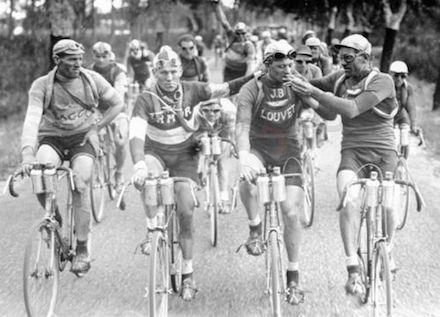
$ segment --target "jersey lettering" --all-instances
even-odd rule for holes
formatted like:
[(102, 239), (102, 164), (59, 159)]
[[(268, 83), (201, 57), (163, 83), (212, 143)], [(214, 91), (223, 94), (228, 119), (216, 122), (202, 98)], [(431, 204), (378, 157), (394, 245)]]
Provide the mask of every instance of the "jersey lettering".
[(184, 112), (184, 117), (186, 118), (190, 115), (191, 115), (192, 112), (190, 107), (185, 107)]
[(288, 108), (283, 111), (272, 111), (266, 108), (267, 109), (262, 109), (260, 116), (262, 119), (273, 122), (282, 122), (290, 119), (294, 116), (295, 110), (294, 112), (295, 104), (293, 104)]
[(270, 92), (270, 98), (274, 99), (277, 98), (284, 98), (284, 89), (282, 88), (278, 88), (276, 89), (271, 89)]

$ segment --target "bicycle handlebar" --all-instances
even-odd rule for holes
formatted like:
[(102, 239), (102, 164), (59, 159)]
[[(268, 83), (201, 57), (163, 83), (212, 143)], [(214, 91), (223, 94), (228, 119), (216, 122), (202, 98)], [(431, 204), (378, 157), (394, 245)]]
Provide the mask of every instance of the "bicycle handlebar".
[[(400, 185), (404, 185), (410, 187), (413, 191), (416, 198), (417, 208), (417, 212), (423, 211), (422, 210), (425, 205), (424, 199), (423, 198), (418, 188), (415, 183), (411, 181), (397, 180), (393, 180), (394, 183)], [(369, 179), (368, 178), (364, 178), (356, 181), (349, 184), (345, 187), (339, 204), (337, 208), (337, 211), (339, 211), (346, 206), (348, 189), (352, 186), (356, 185), (360, 185), (364, 186)]]
[[(13, 174), (9, 176), (4, 189), (3, 193), (5, 194), (6, 192), (6, 188), (8, 188), (10, 195), (16, 198), (20, 195), (15, 191), (14, 184), (20, 176), (21, 180), (22, 179), (26, 176), (26, 174), (22, 167)], [(56, 171), (62, 171), (66, 172), (69, 177), (70, 187), (71, 185), (71, 190), (75, 190), (75, 187), (73, 175), (73, 171), (69, 168), (61, 166), (56, 168)], [(48, 166), (50, 164), (34, 163), (33, 162), (32, 167), (33, 169), (35, 165), (40, 165), (44, 168)]]
[[(117, 208), (123, 210), (126, 208), (122, 208), (121, 205), (123, 198), (125, 192), (130, 185), (134, 185), (134, 184), (131, 179), (130, 181), (125, 182), (123, 185), (116, 204)], [(170, 177), (168, 178), (173, 179), (174, 183), (184, 182), (195, 187), (197, 187), (197, 185), (195, 181), (187, 177), (181, 177), (178, 176), (174, 177)], [(152, 178), (159, 181), (162, 177), (160, 176), (157, 176)]]

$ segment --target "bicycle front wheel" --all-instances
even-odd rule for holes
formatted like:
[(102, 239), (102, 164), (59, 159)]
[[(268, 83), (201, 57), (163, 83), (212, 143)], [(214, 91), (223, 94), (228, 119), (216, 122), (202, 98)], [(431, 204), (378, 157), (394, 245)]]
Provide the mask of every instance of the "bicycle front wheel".
[[(409, 187), (406, 185), (397, 185), (397, 195), (398, 199), (396, 201), (396, 210), (395, 212), (396, 216), (397, 230), (400, 230), (404, 228), (407, 219), (409, 206)], [(409, 180), (409, 173), (407, 164), (405, 159), (400, 158), (398, 162), (395, 170), (394, 179), (398, 180), (402, 180), (408, 182)]]
[(281, 254), (280, 245), (278, 239), (278, 233), (275, 231), (271, 231), (269, 234), (269, 243), (270, 247), (268, 256), (270, 257), (268, 263), (270, 263), (270, 290), (270, 296), (272, 312), (272, 316), (282, 316), (281, 305), (281, 297), (283, 285), (282, 283), (283, 279), (282, 277)]
[(389, 257), (386, 248), (385, 242), (379, 242), (376, 249), (374, 256), (373, 279), (372, 283), (373, 289), (373, 308), (375, 317), (384, 316), (388, 317), (392, 316), (392, 280), (390, 268), (389, 263)]
[(210, 206), (210, 222), (211, 234), (210, 238), (212, 246), (217, 246), (218, 236), (218, 217), (220, 202), (219, 183), (217, 171), (217, 166), (213, 164), (210, 167), (210, 176), (209, 174), (210, 182), (209, 180), (210, 188), (210, 194), (211, 192), (210, 199), (211, 197)]
[(167, 316), (168, 310), (169, 277), (169, 273), (168, 243), (162, 233), (158, 231), (153, 233), (152, 247), (152, 251), (150, 258), (148, 294), (150, 317), (159, 316)]
[(315, 183), (314, 166), (312, 157), (309, 150), (304, 153), (302, 170), (303, 172), (304, 204), (302, 222), (304, 227), (308, 228), (312, 225), (314, 220), (315, 206)]
[(105, 193), (105, 179), (104, 164), (104, 160), (103, 156), (98, 156), (95, 161), (91, 179), (90, 184), (90, 190), (92, 213), (94, 220), (98, 223), (102, 221), (104, 217)]
[(170, 263), (171, 269), (170, 267), (171, 284), (173, 291), (177, 293), (180, 291), (181, 284), (182, 260), (183, 259), (182, 252), (179, 242), (179, 229), (176, 215), (173, 215), (173, 220), (172, 218), (169, 224), (168, 231), (169, 244), (171, 249), (170, 256)]
[(41, 223), (34, 228), (28, 238), (25, 250), (24, 260), (23, 279), (24, 298), (26, 310), (28, 316), (53, 316), (56, 304), (59, 281), (58, 254), (56, 244), (57, 244), (54, 232), (43, 223)]

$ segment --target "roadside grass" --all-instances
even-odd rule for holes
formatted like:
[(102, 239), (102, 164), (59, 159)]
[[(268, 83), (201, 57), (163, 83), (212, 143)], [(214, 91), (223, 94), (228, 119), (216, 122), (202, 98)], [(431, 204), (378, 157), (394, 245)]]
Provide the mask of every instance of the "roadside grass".
[[(419, 126), (423, 128), (427, 148), (429, 153), (440, 158), (440, 133), (438, 132), (440, 127), (440, 111), (432, 112), (432, 101), (435, 85), (415, 78), (410, 78), (410, 82), (414, 84), (416, 88), (416, 97), (418, 110), (417, 115), (417, 121)], [(4, 180), (19, 167), (21, 161), (20, 148), (20, 140), (24, 118), (24, 112), (10, 116), (7, 120), (0, 120), (0, 180)]]

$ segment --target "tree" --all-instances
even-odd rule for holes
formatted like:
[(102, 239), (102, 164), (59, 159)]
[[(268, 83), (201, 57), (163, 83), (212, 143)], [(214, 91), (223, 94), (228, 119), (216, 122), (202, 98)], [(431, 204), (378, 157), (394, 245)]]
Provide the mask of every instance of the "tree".
[(400, 28), (401, 21), (402, 21), (407, 9), (407, 0), (401, 0), (401, 1), (396, 12), (393, 12), (389, 0), (383, 0), (383, 8), (386, 25), (386, 29), (380, 66), (380, 70), (383, 72), (388, 72), (389, 67), (392, 61), (393, 55), (393, 51), (396, 40), (397, 34)]

